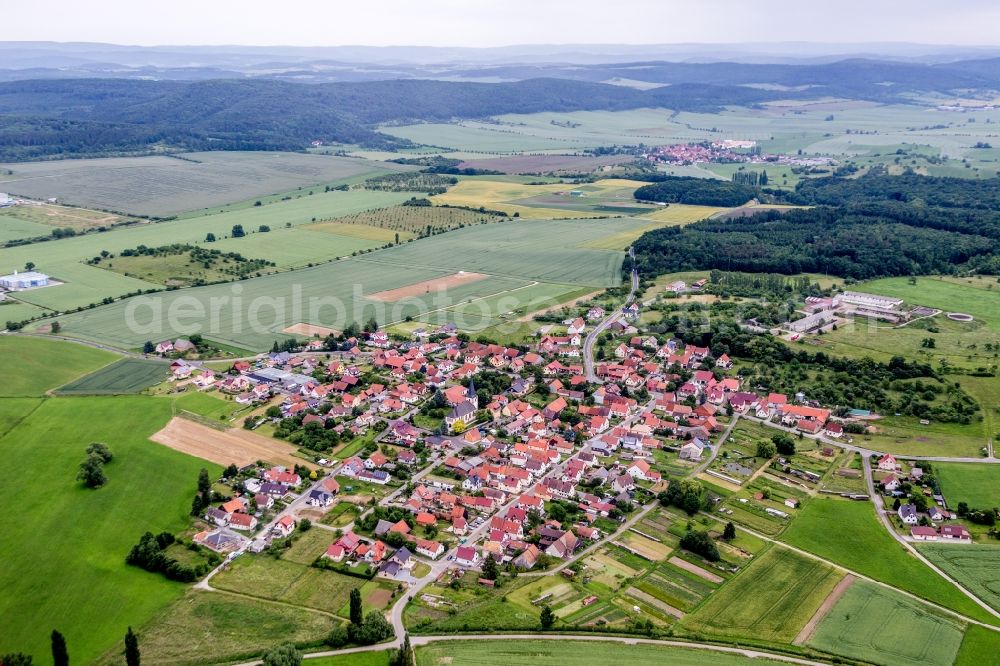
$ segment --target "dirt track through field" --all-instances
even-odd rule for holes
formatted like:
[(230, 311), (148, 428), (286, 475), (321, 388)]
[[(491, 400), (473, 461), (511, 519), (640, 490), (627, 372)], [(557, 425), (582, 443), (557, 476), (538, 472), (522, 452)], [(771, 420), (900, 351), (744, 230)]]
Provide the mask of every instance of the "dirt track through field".
[(217, 430), (180, 417), (174, 417), (164, 428), (152, 436), (150, 440), (178, 451), (222, 465), (234, 464), (241, 466), (260, 460), (273, 464), (286, 466), (290, 468), (297, 464), (313, 467), (304, 460), (293, 455), (294, 448), (287, 444), (240, 429)]
[(407, 298), (417, 297), (443, 290), (463, 284), (487, 279), (488, 275), (471, 272), (461, 271), (453, 274), (416, 283), (395, 289), (368, 294), (365, 298), (387, 302), (395, 302)]
[(849, 574), (844, 577), (830, 593), (812, 617), (797, 635), (793, 642), (794, 645), (803, 645), (811, 638), (818, 625), (826, 616), (844, 594), (857, 579), (854, 575)]

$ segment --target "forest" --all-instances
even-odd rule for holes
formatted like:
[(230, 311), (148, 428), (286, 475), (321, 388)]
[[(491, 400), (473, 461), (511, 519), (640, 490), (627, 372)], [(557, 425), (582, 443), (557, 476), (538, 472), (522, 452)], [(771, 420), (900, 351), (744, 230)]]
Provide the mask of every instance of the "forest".
[(638, 271), (645, 276), (682, 271), (714, 269), (730, 271), (792, 275), (805, 272), (821, 273), (854, 279), (925, 274), (951, 274), (968, 271), (995, 274), (1000, 266), (1000, 247), (997, 242), (997, 227), (965, 210), (934, 209), (896, 201), (794, 210), (786, 212), (771, 211), (753, 216), (724, 220), (706, 220), (683, 227), (668, 227), (647, 232), (634, 243)]
[(483, 118), (507, 113), (564, 112), (583, 110), (623, 110), (656, 106), (709, 113), (730, 105), (747, 105), (774, 98), (773, 92), (734, 86), (684, 84), (645, 91), (583, 81), (538, 78), (508, 83), (449, 82), (430, 80), (392, 80), (308, 85), (268, 79), (182, 82), (111, 79), (30, 80), (0, 83), (0, 161), (18, 161), (53, 157), (143, 153), (162, 146), (182, 150), (302, 150), (315, 140), (388, 149), (408, 146), (410, 142), (375, 131), (381, 122), (447, 122), (455, 118)]
[[(1000, 178), (981, 179), (922, 176), (911, 171), (897, 176), (890, 176), (882, 170), (876, 170), (856, 179), (828, 177), (801, 180), (792, 193), (774, 193), (782, 195), (791, 203), (803, 205), (843, 205), (849, 203), (885, 201), (897, 201), (934, 207), (1000, 211)], [(987, 218), (996, 232), (1000, 232), (1000, 222), (994, 215)]]
[(662, 180), (638, 188), (634, 195), (637, 200), (670, 204), (675, 203), (695, 205), (734, 207), (745, 204), (757, 195), (757, 190), (748, 184), (713, 179), (690, 177), (663, 177)]

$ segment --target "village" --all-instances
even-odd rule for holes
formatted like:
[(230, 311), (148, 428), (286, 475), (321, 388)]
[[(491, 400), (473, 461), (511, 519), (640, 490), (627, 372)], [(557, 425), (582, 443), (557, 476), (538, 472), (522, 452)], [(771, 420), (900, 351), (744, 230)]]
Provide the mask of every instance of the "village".
[[(365, 580), (393, 583), (429, 610), (447, 603), (440, 595), (420, 592), (471, 575), (479, 586), (493, 587), (500, 571), (565, 573), (594, 566), (585, 555), (608, 544), (641, 558), (655, 557), (657, 539), (635, 525), (663, 518), (670, 486), (687, 477), (734, 492), (729, 498), (709, 490), (709, 510), (718, 519), (769, 534), (794, 519), (803, 498), (828, 493), (888, 506), (879, 514), (899, 540), (972, 543), (972, 537), (935, 487), (922, 482), (923, 465), (854, 446), (854, 437), (867, 429), (874, 415), (839, 411), (798, 395), (757, 391), (742, 380), (738, 365), (730, 355), (640, 330), (638, 303), (611, 311), (595, 305), (577, 307), (560, 325), (545, 326), (531, 345), (510, 346), (474, 341), (451, 326), (416, 330), (408, 340), (378, 328), (357, 336), (311, 340), (298, 348), (233, 362), (228, 372), (211, 371), (184, 359), (185, 340), (157, 344), (154, 353), (172, 357), (173, 381), (220, 393), (254, 409), (243, 426), (297, 442), (319, 468), (249, 465), (225, 480), (225, 500), (208, 507), (194, 542), (226, 557), (205, 580), (227, 570), (238, 556), (260, 557), (309, 530), (326, 544), (312, 565)], [(900, 302), (875, 302), (849, 291), (830, 303), (811, 303), (813, 307), (899, 310)], [(595, 381), (587, 381), (586, 340), (602, 337), (602, 360), (591, 359)], [(766, 447), (784, 437), (791, 451)], [(392, 613), (399, 632), (402, 614)]]

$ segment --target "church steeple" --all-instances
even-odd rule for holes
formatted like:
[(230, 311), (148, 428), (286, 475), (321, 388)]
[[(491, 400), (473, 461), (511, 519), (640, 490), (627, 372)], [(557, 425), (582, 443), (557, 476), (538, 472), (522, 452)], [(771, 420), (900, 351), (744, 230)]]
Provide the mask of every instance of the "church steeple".
[(473, 404), (476, 409), (478, 409), (478, 395), (476, 391), (474, 380), (471, 376), (470, 380), (466, 395), (466, 399)]

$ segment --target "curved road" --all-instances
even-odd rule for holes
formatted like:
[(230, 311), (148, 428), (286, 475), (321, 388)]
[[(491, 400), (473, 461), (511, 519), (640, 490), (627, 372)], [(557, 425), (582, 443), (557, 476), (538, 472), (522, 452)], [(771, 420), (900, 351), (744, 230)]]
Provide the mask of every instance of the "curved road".
[[(623, 316), (621, 310), (616, 310), (598, 324), (594, 328), (586, 337), (583, 344), (583, 355), (585, 374), (588, 382), (597, 383), (601, 381), (594, 372), (594, 363), (593, 348), (600, 335), (613, 323)], [(631, 273), (631, 289), (623, 307), (630, 305), (633, 301), (639, 285), (638, 273), (634, 268)], [(630, 247), (630, 256), (632, 251)]]

